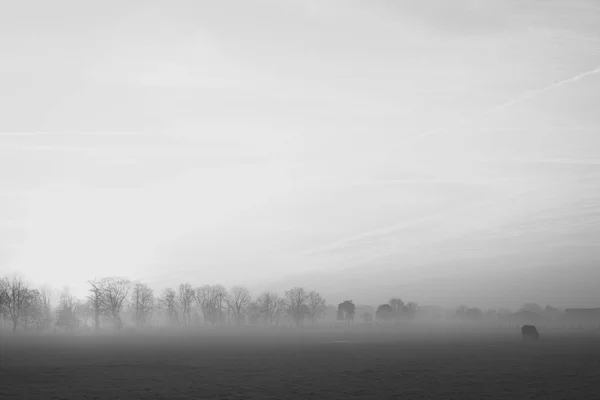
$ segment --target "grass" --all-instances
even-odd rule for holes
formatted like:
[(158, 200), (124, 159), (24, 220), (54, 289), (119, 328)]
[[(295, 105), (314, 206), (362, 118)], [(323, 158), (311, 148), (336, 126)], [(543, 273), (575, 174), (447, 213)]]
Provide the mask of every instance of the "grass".
[(600, 337), (563, 333), (543, 334), (541, 342), (523, 342), (517, 332), (400, 332), (363, 329), (347, 329), (343, 331), (311, 332), (208, 331), (199, 333), (182, 333), (134, 335), (17, 337), (3, 335), (0, 356), (0, 398), (15, 399), (282, 399), (336, 398), (343, 399), (554, 399), (592, 399), (600, 394)]

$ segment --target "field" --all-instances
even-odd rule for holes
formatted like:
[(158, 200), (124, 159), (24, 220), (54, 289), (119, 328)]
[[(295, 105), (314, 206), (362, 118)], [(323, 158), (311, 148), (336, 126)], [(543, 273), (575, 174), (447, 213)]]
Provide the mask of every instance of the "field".
[(0, 398), (15, 399), (289, 399), (329, 398), (348, 399), (600, 399), (600, 337), (573, 333), (545, 333), (539, 342), (523, 342), (517, 331), (497, 332), (443, 332), (427, 330), (420, 332), (383, 331), (374, 328), (323, 332), (217, 330), (191, 333), (85, 336), (52, 335), (41, 337), (16, 337), (3, 333), (0, 354)]

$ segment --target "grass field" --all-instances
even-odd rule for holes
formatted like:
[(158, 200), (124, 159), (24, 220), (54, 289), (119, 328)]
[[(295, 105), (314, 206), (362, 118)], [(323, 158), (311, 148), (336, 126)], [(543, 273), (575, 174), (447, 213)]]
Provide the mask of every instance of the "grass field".
[(208, 398), (231, 399), (305, 399), (309, 398), (366, 399), (589, 399), (600, 398), (600, 337), (562, 333), (543, 335), (539, 342), (523, 342), (516, 332), (422, 333), (379, 332), (374, 330), (337, 332), (233, 332), (217, 331), (194, 334), (95, 336), (2, 337), (0, 369), (0, 398), (15, 399), (191, 399)]

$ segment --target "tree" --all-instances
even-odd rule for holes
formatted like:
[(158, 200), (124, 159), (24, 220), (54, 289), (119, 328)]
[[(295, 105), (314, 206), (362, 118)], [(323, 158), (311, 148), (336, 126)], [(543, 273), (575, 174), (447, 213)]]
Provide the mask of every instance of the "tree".
[(160, 299), (161, 306), (165, 309), (168, 323), (172, 325), (178, 323), (178, 319), (177, 302), (176, 293), (172, 288), (168, 288), (164, 290), (163, 294)]
[(0, 317), (5, 318), (6, 318), (8, 313), (7, 304), (8, 303), (7, 296), (7, 284), (8, 282), (6, 278), (0, 278)]
[(51, 294), (51, 288), (47, 286), (42, 286), (39, 292), (42, 310), (42, 320), (40, 321), (42, 326), (37, 328), (45, 329), (49, 328), (52, 323), (52, 315), (51, 298), (50, 300)]
[(78, 303), (74, 296), (71, 295), (68, 289), (65, 288), (61, 294), (59, 305), (57, 311), (57, 321), (56, 325), (59, 327), (64, 327), (67, 331), (72, 332), (78, 325), (78, 319), (76, 313), (77, 303)]
[(419, 307), (417, 303), (413, 302), (408, 302), (405, 307), (405, 312), (408, 318), (410, 319), (414, 319), (419, 311)]
[(13, 322), (13, 332), (16, 332), (17, 326), (19, 322), (27, 304), (29, 292), (28, 285), (23, 280), (23, 279), (17, 276), (13, 276), (11, 279), (5, 278), (2, 286), (4, 286), (4, 307)]
[(265, 291), (258, 297), (257, 302), (260, 311), (260, 315), (262, 315), (265, 323), (268, 324), (273, 324), (281, 313), (283, 312), (282, 307), (283, 306), (282, 301), (277, 294), (273, 292)]
[(310, 316), (312, 324), (315, 324), (317, 319), (325, 314), (326, 308), (326, 301), (317, 291), (312, 291), (308, 293), (307, 301), (308, 313), (309, 317)]
[(351, 323), (354, 319), (354, 315), (356, 311), (356, 307), (352, 300), (346, 300), (338, 305), (338, 319), (345, 320)]
[(466, 312), (466, 318), (472, 321), (476, 322), (480, 321), (484, 318), (484, 314), (481, 309), (477, 308), (469, 308)]
[(120, 329), (122, 326), (122, 322), (120, 314), (124, 303), (130, 291), (130, 282), (128, 279), (120, 277), (112, 277), (110, 278), (105, 278), (101, 281), (102, 293), (102, 298), (107, 315), (111, 318), (115, 329)]
[(248, 318), (248, 322), (252, 324), (256, 324), (260, 318), (261, 314), (261, 308), (258, 302), (259, 301), (253, 301), (248, 304), (246, 311)]
[(285, 296), (289, 314), (298, 328), (302, 325), (304, 319), (306, 308), (306, 303), (308, 299), (308, 295), (304, 289), (300, 287), (295, 287), (285, 292)]
[(43, 328), (44, 320), (44, 305), (42, 301), (40, 291), (33, 289), (35, 290), (27, 290), (24, 303), (20, 315), (20, 320), (25, 330), (28, 331), (30, 327), (35, 326), (39, 332)]
[(182, 283), (179, 287), (178, 301), (182, 311), (183, 323), (188, 325), (191, 321), (191, 311), (195, 296), (195, 292), (190, 283)]
[(132, 314), (133, 320), (137, 327), (144, 327), (151, 317), (154, 309), (155, 302), (153, 290), (144, 284), (137, 283), (133, 286), (132, 290), (129, 307)]
[(519, 311), (526, 311), (541, 315), (544, 313), (544, 308), (541, 306), (535, 303), (526, 303), (521, 307)]
[(402, 315), (404, 311), (406, 306), (404, 302), (399, 298), (394, 297), (390, 299), (388, 303), (391, 307), (393, 311), (394, 317), (398, 318)]
[(222, 285), (204, 285), (196, 289), (196, 301), (204, 316), (204, 321), (209, 321), (214, 324), (223, 321), (224, 317), (223, 313), (224, 307), (227, 303), (228, 296), (227, 291)]
[(393, 319), (395, 315), (395, 311), (392, 305), (388, 304), (382, 304), (377, 308), (376, 315), (376, 319), (378, 320), (385, 321), (389, 321)]
[(212, 290), (210, 285), (204, 285), (196, 288), (195, 299), (198, 306), (202, 312), (203, 316), (205, 322), (213, 322), (212, 307)]
[(95, 279), (88, 282), (91, 286), (89, 290), (90, 293), (88, 297), (93, 318), (94, 322), (94, 328), (97, 332), (100, 328), (100, 316), (106, 313), (106, 303), (104, 299), (104, 290), (103, 281), (98, 281)]
[(88, 320), (93, 316), (93, 312), (90, 299), (85, 299), (81, 301), (79, 299), (76, 303), (75, 313), (78, 320), (82, 322), (87, 329), (88, 326)]
[(247, 308), (251, 301), (251, 297), (250, 293), (247, 288), (239, 286), (234, 286), (230, 291), (228, 298), (228, 303), (234, 317), (236, 325), (240, 325), (243, 315), (244, 317)]
[(221, 285), (216, 284), (211, 287), (211, 300), (212, 310), (214, 317), (214, 321), (219, 323), (223, 322), (224, 318), (223, 311), (227, 301), (227, 296), (228, 296), (226, 288)]

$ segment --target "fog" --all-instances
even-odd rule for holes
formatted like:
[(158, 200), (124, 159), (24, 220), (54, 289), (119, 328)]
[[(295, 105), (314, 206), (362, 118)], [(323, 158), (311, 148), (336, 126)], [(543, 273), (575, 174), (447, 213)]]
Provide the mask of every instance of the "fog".
[(316, 291), (334, 305), (347, 300), (376, 307), (396, 295), (423, 305), (518, 308), (529, 301), (561, 308), (598, 306), (598, 216), (600, 56), (599, 7), (594, 1), (416, 1), (175, 1), (84, 2), (28, 0), (5, 5), (0, 16), (0, 108), (0, 275), (22, 274), (33, 287), (48, 284), (59, 292), (65, 284), (79, 300), (88, 295), (88, 281), (97, 277), (122, 276), (149, 284), (157, 295), (184, 282), (247, 287), (255, 297), (267, 289), (281, 294), (295, 285)]

